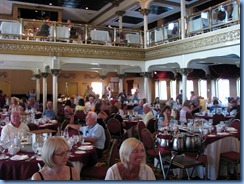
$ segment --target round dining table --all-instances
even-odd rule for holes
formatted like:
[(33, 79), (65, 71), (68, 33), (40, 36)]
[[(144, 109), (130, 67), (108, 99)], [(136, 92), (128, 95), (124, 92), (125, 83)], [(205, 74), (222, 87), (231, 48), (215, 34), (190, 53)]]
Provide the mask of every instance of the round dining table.
[[(36, 172), (39, 171), (38, 162), (43, 168), (44, 164), (40, 155), (34, 158), (32, 156), (35, 154), (30, 150), (26, 150), (28, 151), (21, 151), (16, 154), (23, 158), (24, 159), (16, 160), (11, 160), (12, 156), (7, 153), (5, 158), (2, 156), (0, 156), (0, 179), (3, 180), (30, 180), (31, 176)], [(72, 149), (71, 152), (69, 159), (77, 170), (80, 174), (80, 172), (83, 166), (88, 166), (95, 165), (97, 162), (97, 158), (96, 149), (93, 145), (93, 148), (89, 150), (77, 152), (77, 150)], [(32, 158), (31, 160), (28, 158)]]

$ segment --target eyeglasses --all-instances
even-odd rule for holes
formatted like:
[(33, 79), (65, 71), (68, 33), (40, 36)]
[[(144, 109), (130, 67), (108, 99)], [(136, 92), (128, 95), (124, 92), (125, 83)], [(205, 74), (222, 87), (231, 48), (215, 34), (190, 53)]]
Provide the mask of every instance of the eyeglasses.
[(62, 157), (69, 155), (68, 156), (71, 154), (69, 150), (68, 151), (62, 152), (58, 154), (53, 153), (55, 154), (54, 155)]
[(136, 149), (131, 152), (137, 154), (140, 153), (144, 153), (146, 151), (143, 149)]

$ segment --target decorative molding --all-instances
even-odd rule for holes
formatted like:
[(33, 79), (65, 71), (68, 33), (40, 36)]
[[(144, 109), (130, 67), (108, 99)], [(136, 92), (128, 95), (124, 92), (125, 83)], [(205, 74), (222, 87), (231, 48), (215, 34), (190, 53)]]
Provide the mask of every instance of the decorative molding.
[(153, 72), (141, 72), (140, 75), (147, 78), (153, 78)]
[(76, 78), (76, 74), (72, 73), (73, 74), (66, 74), (62, 73), (58, 76), (61, 78), (62, 77), (67, 79), (70, 78)]
[(85, 73), (84, 76), (85, 79), (94, 79), (99, 78), (100, 74), (98, 72), (95, 76), (91, 76), (90, 74)]
[(99, 78), (103, 80), (106, 79), (107, 76), (105, 75), (100, 75)]
[(44, 72), (42, 72), (41, 75), (43, 78), (47, 78), (49, 74), (50, 73)]
[(31, 41), (13, 40), (0, 40), (0, 54), (9, 54), (28, 55), (47, 56), (54, 55), (58, 55), (64, 57), (76, 57), (99, 58), (103, 58), (114, 59), (139, 60), (143, 61), (145, 57), (145, 50), (142, 48), (137, 48), (127, 47), (129, 48), (121, 47), (116, 47), (96, 45), (81, 45), (73, 44), (75, 45), (47, 42), (35, 42)]
[(193, 69), (189, 68), (181, 68), (176, 71), (182, 75), (187, 75), (193, 71)]
[(125, 11), (120, 11), (122, 10), (118, 11), (115, 12), (117, 16), (123, 16), (125, 13)]
[(126, 77), (128, 75), (126, 74), (118, 74), (119, 79), (122, 79)]

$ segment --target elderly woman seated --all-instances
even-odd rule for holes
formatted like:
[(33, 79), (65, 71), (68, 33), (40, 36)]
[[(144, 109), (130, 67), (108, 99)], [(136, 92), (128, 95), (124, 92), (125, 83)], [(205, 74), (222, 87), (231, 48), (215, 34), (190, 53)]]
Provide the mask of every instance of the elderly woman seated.
[(58, 136), (52, 136), (54, 137), (49, 137), (47, 141), (44, 144), (42, 150), (42, 159), (45, 164), (45, 166), (39, 171), (33, 174), (32, 178), (30, 179), (35, 180), (79, 180), (80, 178), (79, 174), (78, 173), (74, 167), (68, 166), (67, 167), (67, 163), (69, 158), (69, 145), (66, 140), (62, 137)]
[(147, 165), (146, 164), (146, 155), (144, 146), (141, 141), (135, 138), (127, 138), (122, 144), (119, 151), (120, 158), (121, 162), (115, 164), (109, 168), (106, 175), (105, 180), (156, 180), (153, 172), (151, 168)]

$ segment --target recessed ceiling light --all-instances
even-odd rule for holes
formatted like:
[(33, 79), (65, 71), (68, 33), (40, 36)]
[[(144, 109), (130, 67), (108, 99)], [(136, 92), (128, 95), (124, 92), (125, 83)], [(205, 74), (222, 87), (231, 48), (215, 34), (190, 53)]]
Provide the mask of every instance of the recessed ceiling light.
[(50, 6), (52, 6), (52, 3), (49, 3)]
[(84, 9), (88, 10), (88, 7), (87, 7)]

